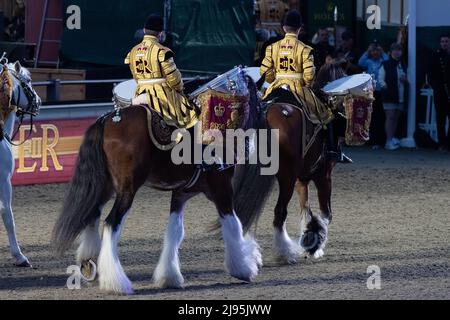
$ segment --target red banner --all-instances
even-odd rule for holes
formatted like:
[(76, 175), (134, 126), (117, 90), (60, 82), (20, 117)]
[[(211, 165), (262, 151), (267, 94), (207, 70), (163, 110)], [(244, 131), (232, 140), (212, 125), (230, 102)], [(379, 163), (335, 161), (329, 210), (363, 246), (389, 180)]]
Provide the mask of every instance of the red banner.
[(225, 94), (212, 90), (208, 90), (197, 98), (202, 108), (201, 120), (202, 122), (202, 132), (204, 136), (203, 143), (208, 144), (214, 141), (214, 138), (209, 136), (208, 131), (211, 130), (220, 130), (223, 136), (226, 134), (226, 130), (229, 129), (235, 130), (243, 127), (243, 125), (247, 122), (249, 114), (249, 109), (248, 98), (244, 96), (234, 96), (230, 94)]
[[(71, 119), (69, 120), (58, 120), (38, 121), (33, 123), (33, 132), (29, 139), (21, 145), (13, 148), (15, 163), (15, 171), (12, 181), (13, 185), (19, 185), (42, 184), (67, 182), (71, 180), (79, 148), (81, 144), (84, 133), (89, 126), (94, 123), (95, 119)], [(28, 137), (31, 128), (29, 124), (23, 124), (15, 138), (16, 145)]]

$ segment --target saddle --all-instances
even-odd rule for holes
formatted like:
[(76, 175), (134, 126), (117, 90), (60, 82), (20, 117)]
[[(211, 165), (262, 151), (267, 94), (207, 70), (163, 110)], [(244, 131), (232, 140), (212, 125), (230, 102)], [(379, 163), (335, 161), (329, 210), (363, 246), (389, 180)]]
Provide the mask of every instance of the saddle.
[(273, 103), (286, 104), (282, 112), (285, 117), (291, 117), (295, 110), (300, 111), (302, 122), (302, 126), (303, 130), (302, 135), (302, 148), (303, 152), (302, 156), (305, 157), (316, 139), (321, 130), (325, 128), (325, 125), (313, 111), (309, 100), (309, 102), (302, 99), (290, 91), (282, 88), (276, 88), (264, 101), (268, 106), (269, 109)]
[[(227, 129), (235, 129), (243, 128), (249, 117), (249, 105), (248, 97), (242, 96), (233, 96), (229, 94), (225, 94), (211, 90), (197, 96), (196, 102), (201, 110), (199, 118), (201, 122), (201, 130), (204, 144), (207, 145), (215, 141), (214, 136), (211, 136), (211, 130), (219, 130), (224, 136)], [(148, 129), (150, 137), (155, 146), (161, 150), (168, 151), (181, 141), (181, 137), (178, 137), (176, 141), (171, 141), (172, 133), (179, 128), (167, 124), (159, 113), (152, 108), (152, 106), (140, 105), (147, 110)]]
[(149, 135), (152, 141), (157, 148), (163, 151), (169, 151), (175, 147), (181, 140), (181, 136), (177, 137), (175, 141), (172, 140), (172, 135), (174, 131), (179, 129), (177, 127), (168, 125), (158, 113), (152, 107), (144, 105), (133, 106), (136, 107), (141, 107), (145, 109), (147, 113), (147, 122)]

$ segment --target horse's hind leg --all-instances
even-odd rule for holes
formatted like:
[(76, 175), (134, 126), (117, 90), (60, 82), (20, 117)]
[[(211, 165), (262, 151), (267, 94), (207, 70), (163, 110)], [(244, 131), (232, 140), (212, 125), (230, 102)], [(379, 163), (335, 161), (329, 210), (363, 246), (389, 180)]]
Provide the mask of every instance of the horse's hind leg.
[(275, 211), (274, 226), (274, 241), (273, 248), (275, 256), (279, 262), (290, 264), (294, 264), (298, 262), (301, 254), (301, 249), (297, 243), (296, 243), (290, 238), (286, 228), (286, 223), (288, 212), (288, 205), (293, 195), (296, 180), (295, 177), (295, 173), (290, 171), (291, 166), (280, 166), (280, 170), (278, 174), (278, 179), (280, 191)]
[(100, 219), (104, 205), (110, 200), (113, 193), (111, 186), (104, 186), (109, 190), (105, 192), (105, 196), (100, 203), (96, 205), (94, 210), (96, 211), (92, 213), (92, 217), (95, 217), (94, 221), (91, 223), (81, 232), (79, 240), (79, 245), (77, 251), (77, 258), (76, 260), (81, 269), (81, 271), (86, 278), (90, 279), (94, 276), (95, 278), (95, 270), (92, 269), (91, 260), (96, 264), (100, 253), (101, 247), (101, 239), (99, 231), (99, 227)]
[(11, 183), (9, 177), (4, 177), (0, 173), (0, 211), (7, 233), (9, 240), (10, 246), (10, 250), (11, 254), (15, 261), (16, 266), (21, 267), (32, 267), (27, 257), (23, 255), (17, 241), (15, 228), (14, 217), (11, 206), (12, 192), (12, 188)]
[(313, 218), (313, 214), (309, 204), (309, 188), (308, 190), (309, 181), (307, 182), (299, 180), (296, 186), (297, 192), (299, 196), (300, 202), (301, 213), (300, 224), (300, 246), (302, 253), (309, 249), (314, 247), (318, 242), (318, 238), (316, 234), (310, 233), (307, 234), (310, 223)]
[(80, 267), (83, 274), (89, 279), (94, 275), (94, 271), (90, 262), (91, 260), (96, 264), (101, 248), (101, 240), (99, 232), (99, 223), (103, 205), (98, 207), (98, 211), (96, 215), (98, 217), (94, 222), (87, 226), (80, 236), (79, 246), (77, 250), (77, 263)]
[(305, 250), (316, 259), (322, 258), (324, 255), (324, 251), (328, 238), (328, 227), (332, 219), (331, 200), (332, 185), (331, 178), (331, 169), (319, 175), (313, 180), (317, 188), (320, 212), (317, 216), (310, 213), (306, 225), (306, 230), (302, 238), (302, 244)]
[(300, 235), (302, 236), (306, 230), (307, 228), (307, 223), (310, 219), (311, 213), (312, 215), (311, 210), (309, 204), (309, 195), (308, 182), (303, 182), (305, 181), (298, 180), (297, 185), (296, 183), (296, 188), (299, 198), (301, 212), (300, 229)]
[(175, 192), (172, 194), (169, 223), (166, 230), (163, 249), (153, 276), (153, 279), (156, 285), (161, 288), (181, 288), (184, 282), (184, 280), (180, 270), (178, 251), (184, 236), (184, 227), (183, 223), (184, 213), (184, 209), (187, 201), (197, 194), (196, 193), (192, 193)]
[(98, 268), (100, 288), (102, 290), (109, 291), (121, 294), (132, 294), (133, 292), (132, 284), (126, 275), (119, 260), (117, 252), (117, 247), (119, 240), (123, 223), (125, 218), (131, 207), (135, 194), (134, 192), (130, 191), (117, 193), (117, 197), (111, 212), (105, 221), (103, 229), (103, 234), (101, 248), (98, 261)]
[(219, 213), (223, 238), (225, 245), (225, 265), (229, 273), (236, 278), (248, 282), (252, 281), (258, 275), (259, 269), (262, 265), (262, 259), (259, 247), (255, 240), (248, 236), (244, 238), (242, 225), (233, 208), (233, 190), (231, 181), (232, 177), (230, 171), (221, 173), (213, 172), (209, 173), (207, 179), (209, 188), (206, 194), (209, 199), (214, 202)]

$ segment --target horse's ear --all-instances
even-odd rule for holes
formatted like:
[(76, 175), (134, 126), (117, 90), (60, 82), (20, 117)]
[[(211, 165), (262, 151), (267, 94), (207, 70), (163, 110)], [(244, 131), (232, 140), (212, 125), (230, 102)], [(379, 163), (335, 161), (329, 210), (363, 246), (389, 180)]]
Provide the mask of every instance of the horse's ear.
[(14, 63), (14, 68), (17, 73), (21, 73), (20, 72), (22, 68), (22, 67), (19, 61), (18, 61)]

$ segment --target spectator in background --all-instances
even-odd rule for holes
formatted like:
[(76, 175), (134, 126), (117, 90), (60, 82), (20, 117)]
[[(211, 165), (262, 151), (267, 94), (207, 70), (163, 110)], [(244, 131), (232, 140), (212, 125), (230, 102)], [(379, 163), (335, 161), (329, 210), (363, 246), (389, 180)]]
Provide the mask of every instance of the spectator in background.
[(376, 42), (375, 42), (370, 45), (368, 49), (363, 55), (360, 59), (358, 64), (364, 71), (372, 75), (374, 79), (378, 79), (378, 74), (381, 67), (383, 63), (389, 59), (389, 57), (384, 51), (382, 47)]
[(434, 91), (434, 95), (437, 117), (437, 124), (439, 147), (442, 150), (446, 149), (450, 150), (450, 137), (446, 130), (446, 123), (448, 118), (450, 121), (450, 34), (441, 35), (440, 45), (440, 49), (433, 54), (431, 72), (431, 84)]
[(400, 141), (395, 136), (400, 116), (405, 109), (405, 104), (407, 77), (406, 78), (407, 71), (406, 67), (402, 62), (403, 49), (401, 45), (395, 42), (391, 47), (390, 58), (382, 64), (379, 73), (379, 77), (378, 81), (382, 89), (383, 97), (383, 104), (386, 118), (385, 127), (387, 140), (384, 148), (391, 151), (396, 150), (400, 147)]
[(354, 46), (354, 37), (351, 31), (347, 30), (342, 33), (341, 38), (341, 46), (337, 49), (338, 54), (344, 58), (348, 61), (354, 64), (357, 64), (356, 57), (357, 55)]
[(356, 50), (354, 46), (354, 37), (351, 31), (347, 30), (341, 35), (341, 45), (335, 54), (338, 59), (343, 59), (347, 62), (345, 66), (342, 67), (347, 75), (352, 75), (357, 74), (361, 72), (360, 68), (358, 66), (358, 62), (357, 58), (359, 55)]
[(386, 140), (384, 126), (385, 120), (385, 116), (382, 102), (381, 87), (379, 81), (378, 83), (379, 72), (383, 63), (389, 59), (389, 56), (384, 52), (382, 47), (376, 42), (375, 42), (370, 45), (368, 49), (359, 60), (359, 66), (366, 72), (371, 75), (376, 82), (375, 92), (374, 94), (375, 100), (373, 106), (373, 111), (370, 129), (370, 139), (369, 144), (371, 144), (375, 150), (384, 145)]
[(335, 49), (329, 43), (329, 33), (327, 28), (320, 28), (317, 33), (317, 43), (313, 45), (314, 52), (315, 66), (318, 71), (326, 62), (328, 57), (332, 57), (334, 53)]

